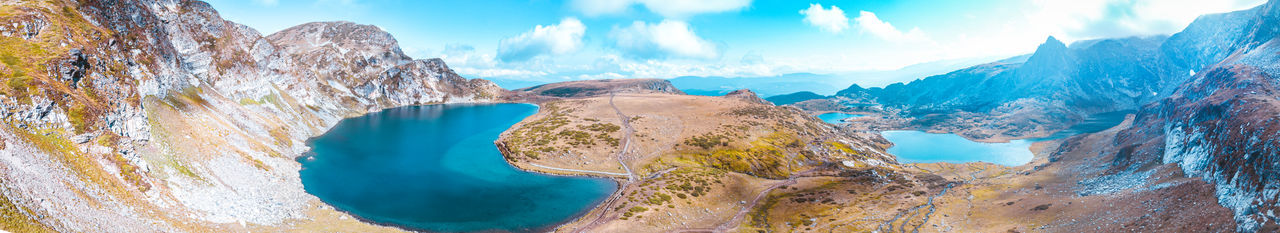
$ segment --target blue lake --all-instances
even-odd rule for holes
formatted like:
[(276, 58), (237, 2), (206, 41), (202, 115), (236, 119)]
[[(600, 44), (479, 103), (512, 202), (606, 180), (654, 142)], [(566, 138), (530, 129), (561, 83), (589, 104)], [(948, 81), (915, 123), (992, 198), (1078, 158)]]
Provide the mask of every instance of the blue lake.
[(849, 114), (841, 112), (832, 112), (830, 113), (826, 113), (818, 115), (817, 117), (822, 120), (829, 123), (833, 124), (837, 124), (842, 123), (843, 118), (844, 119), (856, 117), (861, 117), (865, 115), (853, 114)]
[(1089, 117), (1084, 121), (1064, 130), (1055, 133), (1047, 137), (1030, 139), (1014, 140), (1004, 143), (987, 143), (972, 141), (955, 134), (939, 134), (916, 131), (887, 131), (881, 132), (882, 137), (895, 144), (888, 149), (889, 153), (896, 156), (900, 162), (915, 163), (922, 163), (945, 162), (951, 163), (984, 162), (1010, 166), (1017, 166), (1030, 162), (1034, 156), (1030, 149), (1032, 143), (1040, 141), (1059, 139), (1081, 134), (1098, 132), (1115, 126), (1121, 123), (1130, 112), (1124, 111), (1097, 114)]
[(446, 232), (495, 231), (525, 232), (546, 230), (582, 214), (596, 205), (617, 189), (617, 184), (609, 179), (545, 175), (518, 170), (508, 163), (493, 143), (504, 130), (537, 111), (537, 106), (526, 104), (455, 105), (451, 104), (396, 108), (342, 121), (328, 132), (309, 141), (312, 152), (298, 159), (302, 166), (301, 179), (306, 191), (335, 207), (368, 221), (415, 230)]
[(1134, 113), (1133, 111), (1118, 111), (1114, 112), (1095, 114), (1087, 118), (1083, 121), (1072, 126), (1067, 129), (1059, 131), (1047, 137), (1035, 139), (1036, 140), (1049, 140), (1060, 139), (1080, 134), (1093, 133), (1105, 130), (1115, 126), (1121, 123), (1126, 119), (1127, 115)]
[(899, 162), (918, 163), (946, 162), (953, 163), (977, 162), (979, 161), (1011, 166), (1021, 165), (1031, 161), (1034, 156), (1029, 149), (1032, 142), (1028, 140), (1015, 140), (1005, 143), (985, 143), (972, 141), (955, 134), (944, 134), (928, 133), (920, 131), (885, 131), (880, 134), (895, 145), (887, 149), (890, 154), (897, 156)]

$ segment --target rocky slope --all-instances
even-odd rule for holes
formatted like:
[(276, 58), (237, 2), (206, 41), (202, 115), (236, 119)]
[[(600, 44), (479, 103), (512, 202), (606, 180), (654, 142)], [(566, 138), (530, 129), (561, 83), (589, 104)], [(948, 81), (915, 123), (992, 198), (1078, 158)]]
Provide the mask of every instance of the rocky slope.
[(183, 231), (217, 229), (238, 231), (275, 229), (368, 231), (388, 229), (369, 226), (331, 209), (303, 191), (293, 159), (305, 151), (305, 138), (321, 133), (342, 118), (384, 108), (424, 103), (494, 101), (506, 92), (486, 81), (461, 78), (438, 59), (415, 60), (403, 55), (393, 38), (375, 27), (342, 22), (313, 23), (291, 28), (265, 38), (252, 28), (223, 20), (207, 3), (188, 0), (133, 0), (55, 1), (0, 1), (0, 73), (6, 85), (0, 88), (0, 111), (6, 126), (0, 130), (0, 174), (4, 228), (22, 231)]
[(1007, 129), (995, 134), (972, 132), (965, 136), (978, 139), (996, 136), (1024, 137), (1033, 132), (1049, 132), (1060, 129), (1091, 114), (1135, 109), (1142, 105), (1169, 95), (1175, 87), (1189, 77), (1187, 69), (1171, 61), (1160, 49), (1165, 37), (1109, 39), (1077, 42), (1069, 47), (1051, 36), (1034, 53), (1025, 59), (1011, 59), (972, 67), (903, 84), (894, 84), (881, 88), (865, 88), (855, 85), (838, 93), (833, 99), (857, 110), (877, 109), (915, 119), (912, 125), (928, 128), (964, 128), (977, 118), (978, 124), (991, 125), (1011, 125), (1016, 122), (1036, 122), (1025, 126)]
[(1200, 178), (1215, 185), (1215, 192), (1219, 203), (1233, 211), (1241, 232), (1270, 232), (1280, 230), (1280, 219), (1275, 212), (1280, 209), (1280, 155), (1280, 93), (1280, 69), (1276, 68), (1279, 61), (1275, 26), (1280, 25), (1280, 2), (1270, 1), (1264, 5), (1248, 10), (1200, 17), (1185, 30), (1171, 37), (1164, 50), (1186, 66), (1199, 68), (1200, 72), (1176, 91), (1173, 96), (1142, 108), (1135, 127), (1127, 130), (1124, 137), (1116, 142), (1117, 146), (1131, 148), (1133, 152), (1117, 164), (1138, 167), (1149, 164), (1176, 164), (1187, 176)]
[(1277, 137), (1280, 133), (1280, 93), (1277, 78), (1245, 64), (1213, 68), (1204, 72), (1172, 97), (1143, 109), (1138, 116), (1136, 126), (1123, 132), (1125, 137), (1117, 139), (1117, 146), (1132, 152), (1117, 155), (1115, 171), (1141, 170), (1152, 165), (1167, 164), (1177, 165), (1186, 176), (1201, 178), (1215, 185), (1215, 193), (1220, 204), (1233, 210), (1241, 232), (1270, 232), (1279, 230), (1275, 210), (1279, 210), (1280, 174), (1280, 143)]
[[(1022, 124), (1028, 127), (1001, 128), (994, 130), (1009, 135), (1055, 128), (1054, 124), (1067, 124), (1081, 114), (1130, 109), (1139, 110), (1132, 126), (1121, 130), (1113, 137), (1095, 138), (1096, 142), (1082, 142), (1080, 138), (1069, 140), (1050, 154), (1056, 155), (1073, 151), (1080, 144), (1100, 144), (1095, 151), (1097, 157), (1082, 160), (1102, 160), (1069, 170), (1080, 177), (1080, 189), (1093, 190), (1101, 183), (1122, 183), (1121, 187), (1104, 188), (1104, 193), (1150, 185), (1156, 190), (1180, 184), (1158, 184), (1154, 175), (1198, 178), (1207, 183), (1218, 203), (1233, 212), (1237, 232), (1272, 232), (1280, 229), (1276, 212), (1280, 198), (1280, 141), (1277, 132), (1280, 123), (1280, 77), (1280, 50), (1276, 38), (1280, 21), (1280, 2), (1271, 1), (1254, 9), (1202, 16), (1181, 32), (1168, 37), (1112, 39), (1079, 42), (1068, 47), (1051, 38), (1024, 62), (996, 62), (908, 83), (868, 89), (853, 86), (829, 101), (844, 103), (876, 104), (908, 121), (886, 123), (892, 127), (936, 129), (955, 132), (970, 128), (992, 128), (990, 122), (1005, 126)], [(990, 134), (964, 134), (973, 138), (982, 138)], [(1170, 168), (1180, 170), (1179, 174), (1167, 174)], [(802, 106), (823, 106), (811, 103)]]

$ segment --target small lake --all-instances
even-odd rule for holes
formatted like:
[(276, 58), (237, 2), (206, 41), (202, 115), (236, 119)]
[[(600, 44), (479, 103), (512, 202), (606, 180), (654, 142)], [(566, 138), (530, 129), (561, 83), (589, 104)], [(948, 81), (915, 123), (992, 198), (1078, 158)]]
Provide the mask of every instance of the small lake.
[(836, 124), (843, 123), (842, 119), (843, 120), (848, 118), (861, 117), (865, 115), (857, 114), (851, 114), (840, 112), (833, 112), (821, 114), (816, 117), (824, 121), (832, 124)]
[(1075, 135), (1099, 132), (1113, 127), (1120, 124), (1126, 119), (1127, 115), (1134, 113), (1133, 111), (1117, 111), (1115, 112), (1111, 112), (1095, 114), (1087, 118), (1083, 121), (1070, 127), (1067, 129), (1059, 131), (1047, 137), (1035, 139), (1033, 140), (1050, 140), (1066, 138)]
[(446, 232), (495, 231), (526, 232), (546, 230), (576, 217), (595, 206), (617, 189), (617, 184), (609, 179), (547, 175), (519, 170), (509, 164), (493, 143), (504, 130), (537, 111), (537, 107), (529, 104), (450, 104), (395, 108), (341, 121), (328, 132), (309, 141), (312, 152), (298, 159), (302, 166), (301, 179), (306, 191), (341, 210), (372, 222), (415, 230)]
[(1029, 148), (1032, 142), (1028, 140), (1015, 140), (1005, 143), (987, 143), (972, 141), (955, 134), (943, 133), (928, 133), (920, 131), (885, 131), (880, 134), (895, 145), (887, 149), (890, 154), (897, 156), (899, 162), (912, 163), (923, 163), (946, 162), (950, 163), (987, 162), (1003, 165), (1012, 166), (1022, 165), (1032, 160), (1033, 155)]
[(918, 131), (882, 131), (881, 136), (895, 144), (888, 149), (888, 153), (898, 157), (899, 162), (912, 163), (923, 163), (946, 162), (950, 163), (987, 162), (1009, 166), (1016, 166), (1026, 164), (1034, 158), (1034, 154), (1030, 150), (1031, 144), (1041, 141), (1059, 139), (1081, 134), (1099, 132), (1120, 124), (1131, 111), (1123, 111), (1097, 114), (1069, 128), (1055, 133), (1047, 137), (1030, 139), (1013, 140), (1003, 143), (987, 143), (972, 141), (958, 135), (946, 133), (941, 134)]

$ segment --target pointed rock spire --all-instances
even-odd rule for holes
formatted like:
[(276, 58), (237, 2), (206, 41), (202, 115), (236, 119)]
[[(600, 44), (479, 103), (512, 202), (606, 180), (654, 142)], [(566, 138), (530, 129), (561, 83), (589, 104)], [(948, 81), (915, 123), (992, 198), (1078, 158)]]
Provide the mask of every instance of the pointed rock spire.
[(1053, 36), (1049, 36), (1044, 43), (1041, 44), (1037, 49), (1035, 53), (1039, 55), (1042, 51), (1046, 52), (1051, 51), (1064, 51), (1068, 48), (1064, 43), (1057, 39)]

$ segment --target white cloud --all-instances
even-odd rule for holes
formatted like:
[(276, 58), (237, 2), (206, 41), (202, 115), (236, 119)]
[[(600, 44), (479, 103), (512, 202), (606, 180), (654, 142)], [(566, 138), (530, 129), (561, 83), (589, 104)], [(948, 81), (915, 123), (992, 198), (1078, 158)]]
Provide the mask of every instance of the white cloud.
[(564, 54), (576, 51), (581, 48), (583, 44), (582, 40), (586, 27), (578, 20), (574, 18), (565, 18), (559, 24), (546, 26), (538, 25), (531, 31), (509, 38), (501, 40), (498, 47), (498, 57), (503, 61), (525, 61), (542, 54)]
[(800, 10), (799, 13), (805, 16), (803, 21), (808, 24), (819, 28), (824, 31), (835, 33), (838, 33), (849, 27), (849, 20), (844, 11), (837, 7), (832, 5), (830, 9), (824, 9), (821, 4), (810, 4), (809, 9)]
[(683, 18), (698, 14), (711, 13), (715, 13), (739, 10), (745, 8), (751, 4), (751, 0), (636, 0), (572, 0), (571, 5), (586, 16), (594, 16), (623, 13), (633, 5), (642, 5), (651, 12), (670, 18)]
[(719, 57), (718, 46), (698, 36), (686, 22), (670, 20), (665, 20), (656, 24), (649, 24), (638, 20), (626, 27), (615, 27), (610, 33), (610, 37), (616, 41), (616, 47), (627, 53), (628, 56), (643, 58), (655, 58), (676, 57), (710, 59)]
[(1199, 16), (1206, 13), (1225, 12), (1244, 9), (1261, 4), (1264, 0), (1226, 0), (1214, 1), (1192, 0), (1038, 0), (1033, 2), (1034, 9), (1027, 11), (1028, 21), (1034, 25), (1048, 25), (1055, 28), (1052, 33), (1068, 40), (1135, 36), (1173, 33), (1181, 30)]
[(906, 32), (901, 31), (889, 23), (881, 20), (872, 12), (865, 11), (861, 11), (858, 17), (854, 19), (859, 29), (864, 32), (886, 40), (895, 41), (917, 41), (926, 39), (923, 33), (919, 28), (914, 28)]

